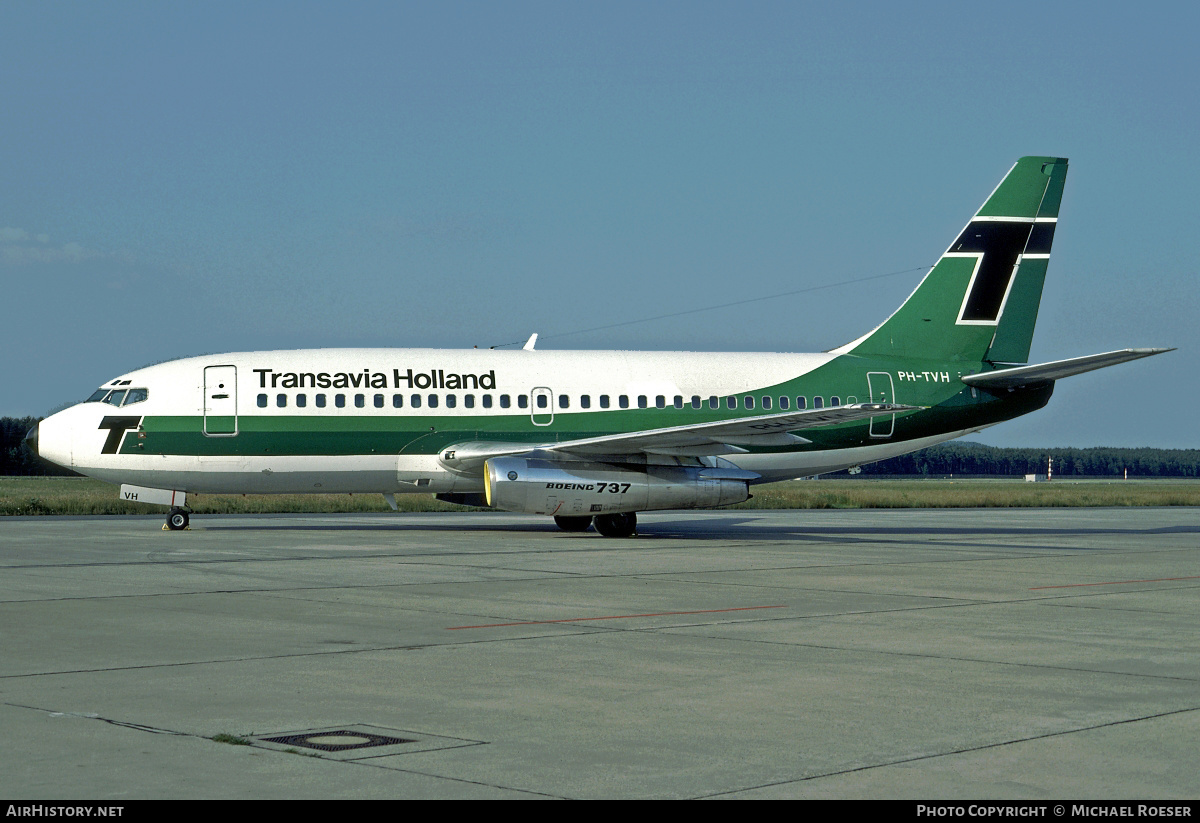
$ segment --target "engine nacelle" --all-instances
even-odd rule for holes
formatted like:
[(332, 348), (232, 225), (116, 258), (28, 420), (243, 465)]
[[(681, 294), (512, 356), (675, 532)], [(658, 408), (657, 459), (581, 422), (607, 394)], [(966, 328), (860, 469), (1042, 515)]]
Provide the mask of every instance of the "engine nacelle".
[(572, 462), (523, 457), (502, 457), (487, 460), (484, 467), (485, 492), (488, 505), (508, 511), (565, 516), (589, 516), (599, 514), (671, 509), (708, 508), (734, 504), (749, 499), (748, 480), (758, 476), (748, 472), (717, 468), (648, 465), (635, 470), (594, 462)]

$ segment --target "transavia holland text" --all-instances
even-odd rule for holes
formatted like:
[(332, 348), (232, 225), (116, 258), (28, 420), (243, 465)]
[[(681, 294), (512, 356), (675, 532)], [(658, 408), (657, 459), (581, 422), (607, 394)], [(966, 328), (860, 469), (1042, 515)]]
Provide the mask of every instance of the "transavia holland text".
[(466, 390), (496, 390), (495, 370), (484, 373), (448, 373), (441, 369), (432, 369), (426, 372), (416, 372), (410, 368), (403, 372), (399, 369), (393, 369), (390, 382), (387, 373), (365, 369), (359, 372), (312, 373), (308, 372), (281, 372), (266, 368), (252, 369), (259, 377), (259, 388), (389, 388)]

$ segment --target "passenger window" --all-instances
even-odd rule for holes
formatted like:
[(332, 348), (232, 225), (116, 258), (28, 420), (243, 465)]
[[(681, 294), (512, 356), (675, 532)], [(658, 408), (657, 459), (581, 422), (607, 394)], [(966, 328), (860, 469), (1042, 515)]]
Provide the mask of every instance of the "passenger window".
[(457, 396), (453, 394), (448, 394), (446, 397), (446, 408), (456, 408), (457, 404)]
[(762, 396), (761, 401), (761, 407), (763, 410), (767, 410), (771, 409), (772, 405), (771, 396)]
[(666, 405), (665, 396), (657, 395), (655, 400), (655, 407), (659, 409), (664, 409)]
[(335, 406), (338, 408), (344, 408), (346, 404), (346, 399), (344, 394), (335, 394)]
[(523, 394), (518, 396), (518, 408), (524, 409), (528, 408), (529, 404), (529, 399), (527, 395)]
[(537, 404), (538, 409), (544, 409), (548, 407), (548, 400), (547, 396), (543, 394), (539, 394), (536, 398)]
[(720, 407), (720, 401), (719, 397), (715, 396), (710, 396), (708, 405), (710, 409), (714, 410), (718, 410)]
[(482, 396), (482, 404), (484, 408), (493, 408), (493, 399), (490, 394), (486, 394)]
[(745, 396), (744, 399), (745, 404), (745, 408), (749, 410), (754, 408), (754, 400), (753, 396)]
[(824, 407), (824, 402), (823, 398), (819, 396), (814, 397), (813, 405), (814, 409), (819, 409)]
[(692, 396), (691, 401), (691, 409), (700, 409), (702, 406), (702, 401), (700, 396)]
[(403, 398), (402, 394), (394, 394), (392, 400), (392, 404), (393, 408), (403, 408)]
[(627, 395), (619, 395), (619, 407), (623, 409), (629, 408), (629, 399)]
[(354, 404), (356, 408), (365, 408), (365, 396), (362, 394), (356, 394), (354, 397)]
[(326, 394), (317, 394), (315, 397), (316, 405), (318, 408), (322, 408), (326, 407)]
[(584, 394), (586, 395), (581, 395), (580, 402), (581, 408), (586, 409), (590, 408), (591, 404), (590, 395)]
[(796, 396), (796, 410), (803, 410), (807, 408), (807, 398), (803, 396)]
[(277, 395), (276, 402), (277, 407), (282, 408), (287, 407), (287, 398), (286, 394), (281, 393)]
[(830, 406), (841, 406), (841, 401), (838, 396), (831, 396), (830, 401)]
[(375, 394), (373, 402), (375, 408), (380, 408), (380, 409), (384, 407), (384, 396), (381, 394)]
[(647, 396), (639, 395), (637, 399), (638, 409), (646, 409), (648, 406), (648, 401)]
[(737, 409), (738, 407), (737, 398), (734, 396), (728, 396), (726, 399), (726, 404), (728, 409)]
[(500, 408), (511, 408), (511, 401), (510, 396), (506, 394), (502, 394), (500, 397)]
[(569, 396), (564, 394), (559, 396), (559, 409), (567, 409), (569, 406)]
[(599, 398), (599, 402), (600, 408), (606, 409), (610, 407), (610, 395), (601, 395)]
[(475, 408), (475, 396), (472, 394), (464, 395), (464, 404), (466, 408)]
[(438, 395), (434, 394), (429, 394), (427, 398), (428, 402), (428, 408), (437, 408), (439, 404), (439, 399)]
[(301, 393), (296, 396), (296, 406), (302, 408), (306, 407), (307, 403), (307, 399), (306, 394)]
[(268, 403), (268, 398), (266, 394), (259, 394), (257, 397), (257, 406), (261, 408), (267, 407)]
[(779, 407), (781, 410), (785, 410), (789, 409), (790, 405), (788, 396), (780, 396), (778, 399)]
[(417, 394), (413, 394), (410, 398), (410, 407), (416, 409), (421, 408), (422, 404), (422, 400), (421, 395)]

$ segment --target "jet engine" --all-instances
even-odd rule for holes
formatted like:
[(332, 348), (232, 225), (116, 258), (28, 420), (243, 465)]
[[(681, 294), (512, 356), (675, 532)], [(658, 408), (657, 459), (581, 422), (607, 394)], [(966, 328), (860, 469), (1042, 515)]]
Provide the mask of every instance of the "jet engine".
[(615, 464), (582, 461), (574, 462), (525, 457), (499, 457), (486, 460), (484, 472), (485, 492), (488, 505), (502, 510), (567, 517), (586, 517), (603, 514), (670, 509), (708, 508), (734, 504), (749, 499), (749, 481), (759, 476), (753, 473), (729, 468), (644, 465), (634, 469)]

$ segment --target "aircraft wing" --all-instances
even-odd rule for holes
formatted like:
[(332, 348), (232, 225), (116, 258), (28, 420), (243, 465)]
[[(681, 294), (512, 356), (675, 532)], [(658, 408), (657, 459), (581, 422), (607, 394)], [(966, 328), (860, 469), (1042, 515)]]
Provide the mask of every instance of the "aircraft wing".
[(1133, 348), (1039, 364), (1022, 366), (966, 375), (960, 379), (970, 386), (988, 388), (1012, 388), (1054, 380), (1117, 364), (1174, 350), (1170, 348)]
[(583, 455), (612, 455), (644, 453), (686, 456), (700, 456), (744, 452), (743, 446), (777, 447), (812, 442), (790, 432), (797, 430), (848, 422), (896, 412), (915, 410), (921, 407), (893, 404), (852, 404), (834, 407), (769, 414), (728, 420), (600, 436), (544, 445), (542, 449), (549, 452), (564, 452)]
[(443, 466), (458, 473), (470, 473), (480, 470), (487, 459), (538, 452), (544, 455), (567, 454), (592, 458), (655, 454), (685, 457), (698, 457), (747, 452), (746, 446), (777, 447), (810, 443), (792, 431), (865, 419), (879, 415), (916, 410), (922, 407), (894, 404), (852, 404), (834, 407), (777, 413), (712, 422), (638, 431), (549, 443), (528, 443), (481, 441), (460, 443), (444, 450), (438, 460)]

